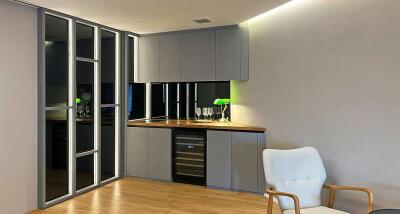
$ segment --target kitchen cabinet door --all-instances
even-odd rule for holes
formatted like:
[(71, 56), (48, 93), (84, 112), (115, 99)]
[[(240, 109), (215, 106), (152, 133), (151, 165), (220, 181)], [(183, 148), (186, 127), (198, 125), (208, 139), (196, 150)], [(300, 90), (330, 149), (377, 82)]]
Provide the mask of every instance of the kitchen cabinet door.
[(181, 50), (181, 81), (215, 81), (215, 30), (204, 30), (200, 31), (188, 32), (182, 33)]
[(135, 82), (143, 83), (146, 82), (159, 82), (160, 78), (159, 61), (159, 36), (144, 36), (139, 38), (139, 42), (138, 46), (139, 50), (138, 78)]
[(264, 133), (258, 133), (258, 174), (258, 190), (257, 192), (261, 193), (265, 193), (266, 191), (266, 183), (264, 171), (263, 162), (263, 158), (262, 154), (264, 149), (266, 149), (266, 134)]
[(148, 160), (149, 160), (148, 156), (149, 132), (149, 128), (133, 127), (127, 127), (127, 134), (126, 157), (126, 174), (129, 176), (148, 177)]
[(232, 189), (244, 191), (257, 192), (258, 188), (258, 159), (257, 155), (258, 151), (258, 140), (257, 133), (243, 132), (232, 132), (232, 175), (231, 179), (232, 185)]
[(224, 28), (216, 30), (216, 81), (238, 80), (242, 79), (241, 78), (241, 54), (242, 48), (241, 41), (242, 43), (241, 36), (241, 29), (238, 27), (232, 27), (228, 28)]
[(171, 34), (161, 35), (159, 39), (160, 43), (160, 78), (160, 82), (179, 82), (181, 73), (181, 51), (180, 46), (181, 38), (181, 34), (173, 33), (175, 34)]
[(222, 188), (231, 188), (231, 132), (227, 131), (212, 131), (208, 130), (207, 133), (207, 186)]
[(248, 23), (243, 23), (245, 24), (240, 24), (241, 34), (241, 47), (242, 45), (241, 52), (241, 80), (249, 80), (249, 30)]
[(149, 151), (148, 164), (148, 177), (154, 179), (169, 181), (171, 181), (172, 175), (171, 177), (172, 166), (171, 162), (172, 150), (172, 133), (171, 129), (167, 128), (149, 128), (149, 135), (150, 137), (148, 151)]

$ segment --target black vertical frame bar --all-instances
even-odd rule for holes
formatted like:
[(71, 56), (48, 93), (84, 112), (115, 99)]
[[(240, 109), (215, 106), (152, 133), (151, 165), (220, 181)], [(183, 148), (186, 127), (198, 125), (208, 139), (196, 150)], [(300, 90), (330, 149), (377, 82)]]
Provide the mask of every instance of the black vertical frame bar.
[(120, 130), (120, 142), (119, 172), (119, 176), (125, 176), (125, 159), (126, 135), (127, 119), (128, 121), (127, 114), (127, 103), (128, 77), (129, 66), (128, 64), (129, 60), (127, 59), (128, 55), (128, 32), (121, 32), (120, 35), (120, 41), (119, 39), (120, 45), (120, 73), (121, 81), (120, 88), (120, 119), (121, 123)]

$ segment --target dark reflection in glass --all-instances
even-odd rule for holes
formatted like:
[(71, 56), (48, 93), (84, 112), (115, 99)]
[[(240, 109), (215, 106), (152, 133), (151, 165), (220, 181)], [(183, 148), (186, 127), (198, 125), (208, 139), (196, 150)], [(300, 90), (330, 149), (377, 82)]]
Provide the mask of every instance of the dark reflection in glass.
[(76, 160), (76, 188), (77, 190), (90, 186), (94, 184), (94, 155), (85, 155), (87, 156), (78, 157)]
[(146, 84), (140, 83), (134, 83), (134, 68), (135, 64), (134, 57), (134, 38), (132, 37), (128, 37), (128, 58), (127, 62), (128, 66), (128, 83), (129, 81), (128, 90), (128, 117), (130, 120), (144, 118), (145, 116), (145, 94)]
[(46, 114), (46, 182), (46, 201), (50, 201), (52, 200), (68, 194), (68, 157), (69, 153), (68, 146), (68, 131), (67, 110), (55, 110), (53, 111), (47, 111)]
[(101, 91), (101, 104), (114, 104), (115, 102), (115, 53), (116, 37), (115, 33), (109, 32), (110, 31), (101, 30)]
[(230, 96), (230, 82), (206, 82), (204, 83), (197, 83), (198, 91), (198, 99), (197, 97), (199, 107), (207, 107), (212, 106), (215, 99), (218, 98), (229, 98)]
[[(179, 108), (179, 119), (188, 118), (189, 119), (194, 117), (195, 106), (202, 108), (205, 107), (216, 107), (213, 103), (215, 99), (220, 98), (230, 98), (230, 82), (203, 82), (199, 83), (168, 83), (168, 118), (173, 119), (177, 118)], [(153, 103), (160, 103), (163, 98), (157, 95), (151, 99), (156, 99), (158, 101), (152, 100)], [(228, 105), (228, 108), (226, 112), (226, 116), (229, 116), (230, 109)], [(157, 112), (157, 108), (161, 108), (159, 106), (151, 108)], [(197, 84), (197, 98), (195, 92)], [(152, 93), (154, 93), (153, 91), (158, 89), (152, 88)], [(187, 109), (189, 110), (188, 115), (187, 114)], [(128, 94), (128, 101), (129, 99), (129, 92)]]
[[(197, 106), (200, 107), (210, 107), (215, 106), (213, 103), (215, 99), (220, 98), (230, 98), (230, 82), (206, 82), (202, 83), (197, 83), (197, 95)], [(230, 118), (230, 105), (228, 105), (228, 109), (225, 112), (226, 117)]]
[(179, 95), (179, 100), (177, 104), (179, 107), (179, 118), (181, 119), (186, 118), (186, 106), (187, 100), (186, 98), (187, 94), (186, 87), (186, 83), (179, 83), (178, 87)]
[(94, 92), (94, 63), (89, 62), (76, 61), (76, 70), (77, 92), (77, 111), (76, 134), (76, 152), (79, 153), (92, 150), (94, 149), (94, 125), (93, 116), (94, 110), (93, 106)]
[(128, 89), (128, 116), (129, 120), (136, 119), (144, 118), (145, 116), (145, 89), (146, 85), (144, 84), (129, 84)]
[(68, 89), (68, 22), (67, 20), (50, 15), (46, 15), (45, 20), (45, 53), (46, 85), (46, 106), (63, 106), (67, 105)]
[(195, 83), (189, 83), (185, 86), (188, 87), (188, 93), (189, 93), (187, 97), (188, 98), (187, 103), (188, 101), (188, 119), (190, 119), (194, 118), (195, 104), (196, 99), (195, 94)]
[(127, 62), (128, 66), (128, 83), (134, 83), (134, 68), (135, 64), (134, 57), (134, 38), (132, 37), (128, 37), (128, 55), (127, 59), (128, 58)]
[(115, 107), (105, 107), (101, 109), (101, 180), (103, 181), (113, 177), (115, 177)]
[(92, 59), (94, 58), (94, 28), (85, 24), (77, 23), (76, 26), (76, 56), (79, 57), (87, 58)]
[(168, 83), (168, 97), (169, 101), (168, 103), (169, 105), (168, 110), (168, 114), (170, 119), (176, 119), (177, 117), (177, 83)]
[(151, 86), (151, 103), (152, 101), (151, 109), (151, 113), (152, 117), (156, 117), (165, 116), (165, 101), (166, 103), (165, 96), (165, 84), (156, 83), (152, 83)]

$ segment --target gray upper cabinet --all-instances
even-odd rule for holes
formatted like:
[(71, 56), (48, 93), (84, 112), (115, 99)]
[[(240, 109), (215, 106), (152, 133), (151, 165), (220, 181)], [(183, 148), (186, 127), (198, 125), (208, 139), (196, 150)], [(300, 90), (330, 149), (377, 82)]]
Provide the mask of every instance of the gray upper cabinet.
[(241, 80), (241, 47), (242, 49), (241, 40), (241, 29), (238, 27), (232, 27), (228, 28), (218, 29), (216, 31), (216, 81), (231, 80)]
[(207, 186), (222, 188), (231, 188), (231, 132), (227, 131), (212, 131), (208, 130), (207, 133)]
[(242, 24), (239, 26), (230, 26), (219, 28), (200, 30), (175, 32), (149, 35), (139, 37), (139, 61), (138, 70), (135, 74), (135, 82), (141, 83), (148, 82), (181, 82), (212, 81), (249, 80), (248, 68), (249, 64), (249, 38), (247, 25)]
[(215, 30), (206, 30), (204, 31), (197, 31), (184, 33), (182, 34), (181, 49), (181, 81), (215, 81)]
[(245, 191), (256, 192), (258, 191), (258, 138), (257, 133), (233, 132), (232, 133), (232, 189)]
[(160, 49), (160, 57), (159, 55), (160, 61), (160, 82), (175, 82), (180, 81), (181, 69), (181, 51), (180, 47), (181, 39), (181, 34), (175, 33), (171, 34), (161, 35), (159, 39)]
[(127, 135), (126, 158), (126, 173), (128, 176), (147, 177), (148, 175), (148, 162), (149, 156), (148, 158), (149, 134), (149, 128), (131, 127), (127, 127)]
[(160, 53), (159, 46), (159, 36), (144, 36), (139, 38), (139, 51), (138, 74), (138, 79), (136, 82), (144, 83), (145, 82), (159, 82), (160, 78), (159, 51)]
[(241, 61), (241, 80), (249, 80), (249, 30), (248, 23), (246, 23), (240, 25), (241, 33)]
[(172, 170), (171, 159), (172, 151), (172, 133), (171, 129), (165, 128), (150, 128), (149, 133), (149, 146), (148, 150), (149, 154), (148, 161), (148, 177), (154, 179), (169, 181), (173, 180), (171, 174)]

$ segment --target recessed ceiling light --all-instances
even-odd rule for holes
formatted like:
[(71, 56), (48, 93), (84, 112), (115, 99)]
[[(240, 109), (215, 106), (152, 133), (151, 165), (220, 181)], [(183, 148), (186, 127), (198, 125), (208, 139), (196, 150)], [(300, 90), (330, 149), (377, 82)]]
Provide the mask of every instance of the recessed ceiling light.
[(200, 19), (194, 19), (193, 21), (200, 24), (212, 22), (210, 19), (206, 18), (202, 18)]

